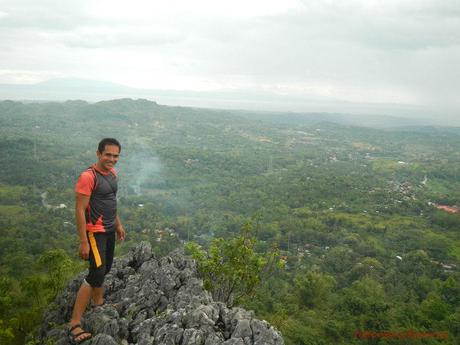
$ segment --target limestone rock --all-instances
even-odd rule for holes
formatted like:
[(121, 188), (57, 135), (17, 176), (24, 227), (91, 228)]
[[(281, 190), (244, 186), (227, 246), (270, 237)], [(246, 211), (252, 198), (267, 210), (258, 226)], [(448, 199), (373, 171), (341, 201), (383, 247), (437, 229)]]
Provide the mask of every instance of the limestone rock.
[[(142, 242), (123, 257), (115, 259), (111, 272), (105, 278), (105, 305), (88, 309), (84, 315), (82, 326), (93, 334), (93, 338), (83, 343), (87, 345), (129, 345), (133, 344), (148, 345), (285, 345), (280, 333), (267, 323), (256, 319), (254, 313), (240, 308), (228, 308), (222, 303), (213, 301), (209, 293), (203, 289), (202, 281), (198, 278), (195, 263), (179, 249), (162, 258), (155, 257), (149, 243)], [(69, 345), (70, 341), (66, 329), (72, 310), (76, 294), (87, 272), (83, 272), (72, 280), (45, 313), (39, 339), (43, 344), (50, 340), (60, 345)]]

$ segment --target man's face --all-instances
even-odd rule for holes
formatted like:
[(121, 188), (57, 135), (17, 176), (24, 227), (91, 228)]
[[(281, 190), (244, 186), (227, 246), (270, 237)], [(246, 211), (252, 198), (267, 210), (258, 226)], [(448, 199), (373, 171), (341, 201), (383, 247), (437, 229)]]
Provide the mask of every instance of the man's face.
[(98, 165), (102, 170), (107, 171), (114, 167), (114, 166), (117, 162), (119, 158), (119, 147), (115, 145), (106, 145), (104, 150), (102, 153), (98, 151), (97, 150), (98, 161)]

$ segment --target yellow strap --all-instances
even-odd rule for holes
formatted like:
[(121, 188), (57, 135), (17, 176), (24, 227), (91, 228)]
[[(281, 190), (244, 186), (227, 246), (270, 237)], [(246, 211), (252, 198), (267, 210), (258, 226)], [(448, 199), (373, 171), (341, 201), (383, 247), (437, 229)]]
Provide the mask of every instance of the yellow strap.
[(91, 247), (95, 260), (96, 266), (97, 268), (101, 266), (102, 264), (102, 263), (94, 235), (92, 232), (88, 232), (88, 235)]

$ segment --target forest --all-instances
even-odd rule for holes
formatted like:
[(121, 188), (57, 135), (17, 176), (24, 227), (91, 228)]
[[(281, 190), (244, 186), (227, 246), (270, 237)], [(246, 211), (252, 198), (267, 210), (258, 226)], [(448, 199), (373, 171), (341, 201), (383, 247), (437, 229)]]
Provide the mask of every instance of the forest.
[[(0, 344), (32, 344), (44, 310), (69, 279), (86, 267), (77, 254), (78, 243), (73, 212), (74, 184), (81, 171), (95, 162), (97, 144), (103, 137), (115, 137), (123, 144), (119, 164), (119, 213), (127, 233), (127, 240), (117, 246), (116, 255), (120, 256), (141, 240), (150, 241), (157, 254), (165, 254), (177, 247), (193, 242), (207, 249), (214, 239), (231, 240), (250, 224), (256, 252), (263, 254), (276, 247), (284, 264), (276, 268), (251, 295), (237, 302), (281, 331), (287, 345), (372, 344), (460, 344), (460, 146), (460, 128), (407, 126), (365, 127), (315, 115), (271, 114), (165, 106), (146, 100), (121, 99), (94, 103), (75, 101), (45, 103), (0, 101)], [(442, 206), (451, 206), (454, 212), (442, 210)]]

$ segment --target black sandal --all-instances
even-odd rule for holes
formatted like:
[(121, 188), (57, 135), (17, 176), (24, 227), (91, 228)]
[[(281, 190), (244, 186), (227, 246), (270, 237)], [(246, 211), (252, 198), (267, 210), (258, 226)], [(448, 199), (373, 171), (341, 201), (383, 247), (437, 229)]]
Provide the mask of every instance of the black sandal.
[[(86, 331), (82, 328), (80, 324), (77, 324), (69, 328), (68, 332), (70, 340), (72, 344), (79, 344), (84, 342), (92, 338), (92, 334), (90, 332)], [(87, 337), (81, 338), (83, 339), (77, 340), (77, 338), (84, 334), (89, 334), (89, 336)], [(71, 332), (76, 329), (79, 328), (83, 331), (77, 333), (75, 334)]]

